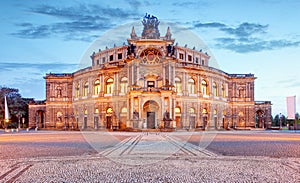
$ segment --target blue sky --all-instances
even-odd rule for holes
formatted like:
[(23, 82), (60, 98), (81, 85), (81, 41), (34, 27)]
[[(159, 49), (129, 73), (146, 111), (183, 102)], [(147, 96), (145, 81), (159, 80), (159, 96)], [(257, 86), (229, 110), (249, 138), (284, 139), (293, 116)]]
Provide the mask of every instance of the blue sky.
[[(103, 1), (95, 0), (88, 1), (72, 0), (45, 0), (41, 1), (31, 0), (1, 0), (0, 5), (0, 20), (1, 24), (0, 31), (0, 86), (19, 88), (23, 97), (32, 97), (38, 99), (45, 99), (45, 83), (43, 77), (47, 73), (75, 72), (79, 64), (93, 42), (100, 37), (114, 41), (119, 45), (126, 41), (121, 39), (129, 37), (131, 27), (122, 26), (134, 23), (138, 25), (146, 12), (158, 17), (161, 22), (169, 22), (188, 29), (201, 38), (217, 61), (220, 68), (229, 73), (253, 73), (258, 78), (255, 83), (255, 100), (270, 100), (273, 104), (273, 114), (286, 113), (286, 96), (297, 95), (297, 108), (300, 108), (300, 81), (298, 75), (300, 68), (300, 31), (299, 16), (300, 0), (253, 0), (249, 1), (237, 0), (221, 0), (159, 1), (117, 0)], [(120, 29), (120, 25), (123, 31), (113, 38), (109, 36), (109, 31)], [(103, 41), (101, 47), (110, 46), (108, 42)], [(165, 29), (160, 29), (161, 36), (165, 34)], [(182, 40), (179, 44), (183, 46), (185, 44)], [(187, 40), (188, 48), (196, 45), (189, 45)], [(137, 35), (142, 33), (137, 29)]]

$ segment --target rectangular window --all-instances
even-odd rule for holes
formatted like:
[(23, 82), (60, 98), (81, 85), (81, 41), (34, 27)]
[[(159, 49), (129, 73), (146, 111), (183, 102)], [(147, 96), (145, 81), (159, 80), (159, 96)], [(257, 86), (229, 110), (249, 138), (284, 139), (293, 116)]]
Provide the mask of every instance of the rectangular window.
[(179, 55), (179, 59), (183, 60), (183, 54), (181, 52)]
[(104, 57), (102, 57), (102, 63), (105, 63), (106, 62), (106, 58)]
[(198, 64), (199, 60), (199, 58), (197, 56), (195, 62), (196, 63)]
[(113, 61), (113, 55), (110, 55), (109, 60), (112, 61)]
[(97, 59), (97, 65), (101, 64), (100, 63), (99, 59)]
[(192, 61), (192, 56), (190, 55), (188, 55), (188, 61)]
[(122, 59), (122, 53), (118, 53), (118, 58), (119, 60)]

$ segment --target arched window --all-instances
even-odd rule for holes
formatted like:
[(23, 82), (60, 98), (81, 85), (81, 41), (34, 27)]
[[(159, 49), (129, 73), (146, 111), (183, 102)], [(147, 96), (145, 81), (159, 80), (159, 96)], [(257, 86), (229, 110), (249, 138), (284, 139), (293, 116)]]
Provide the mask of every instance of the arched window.
[(208, 95), (208, 85), (206, 81), (204, 80), (202, 80), (201, 85), (201, 90), (203, 95)]
[(88, 82), (86, 82), (84, 83), (83, 92), (83, 96), (87, 96), (88, 94), (88, 89), (89, 85), (88, 87)]
[(218, 110), (214, 109), (213, 114), (216, 115), (217, 115), (217, 111)]
[(88, 110), (86, 108), (84, 111), (84, 115), (87, 115), (88, 114)]
[(121, 77), (120, 87), (121, 87), (120, 89), (120, 93), (124, 94), (127, 93), (128, 84), (128, 80), (127, 77), (123, 77), (122, 79)]
[(213, 94), (214, 96), (218, 96), (218, 88), (216, 82), (213, 82)]
[(100, 81), (98, 80), (97, 79), (94, 83), (94, 88), (93, 93), (94, 95), (98, 95), (100, 92)]
[(189, 108), (189, 113), (191, 114), (195, 114), (195, 109), (193, 108)]
[(106, 113), (108, 114), (112, 114), (113, 112), (113, 110), (110, 106), (108, 109), (107, 107)]
[(113, 93), (113, 89), (114, 81), (112, 78), (110, 78), (106, 80), (106, 94), (112, 94)]
[(99, 109), (97, 108), (96, 107), (94, 113), (97, 114), (99, 114)]
[(182, 93), (182, 86), (180, 78), (176, 77), (175, 78), (175, 92), (180, 93)]
[(188, 92), (191, 94), (195, 94), (195, 83), (194, 79), (189, 79), (188, 82)]
[(75, 84), (75, 96), (77, 99), (80, 95), (80, 85), (79, 82), (76, 86)]
[(128, 111), (126, 107), (124, 107), (121, 109), (121, 113), (127, 113)]
[(222, 97), (225, 98), (226, 96), (226, 92), (224, 84), (222, 84)]

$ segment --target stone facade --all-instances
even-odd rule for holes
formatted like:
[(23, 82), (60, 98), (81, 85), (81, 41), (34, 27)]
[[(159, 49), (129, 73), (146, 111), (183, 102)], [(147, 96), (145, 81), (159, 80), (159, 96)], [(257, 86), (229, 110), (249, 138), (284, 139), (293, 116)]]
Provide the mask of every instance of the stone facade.
[[(155, 17), (147, 15), (143, 21), (144, 28), (141, 38), (136, 35), (134, 28), (132, 28), (131, 37), (127, 40), (128, 45), (118, 46), (91, 54), (92, 66), (82, 69), (70, 74), (46, 74), (46, 102), (44, 106), (44, 120), (39, 127), (49, 128), (112, 129), (155, 129), (159, 128), (194, 129), (255, 128), (264, 128), (271, 125), (271, 102), (267, 101), (254, 102), (254, 82), (256, 78), (253, 74), (230, 74), (209, 66), (210, 56), (206, 53), (185, 47), (181, 47), (175, 44), (169, 27), (165, 36), (161, 37), (158, 28), (159, 21)], [(35, 108), (33, 103), (30, 107), (30, 126), (36, 126), (40, 109)]]

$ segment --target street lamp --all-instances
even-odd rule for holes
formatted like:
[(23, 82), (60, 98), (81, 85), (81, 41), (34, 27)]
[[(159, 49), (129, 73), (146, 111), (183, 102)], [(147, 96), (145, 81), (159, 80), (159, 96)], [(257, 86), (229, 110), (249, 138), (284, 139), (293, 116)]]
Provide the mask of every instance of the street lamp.
[(279, 126), (280, 124), (280, 129), (282, 129), (282, 114), (280, 112), (279, 119), (279, 124), (280, 122)]
[(18, 129), (20, 129), (20, 120), (22, 116), (22, 113), (21, 115), (19, 111), (16, 116), (17, 116), (18, 120)]
[(64, 125), (64, 130), (68, 129), (67, 128), (67, 125), (68, 115), (66, 112), (65, 116)]

